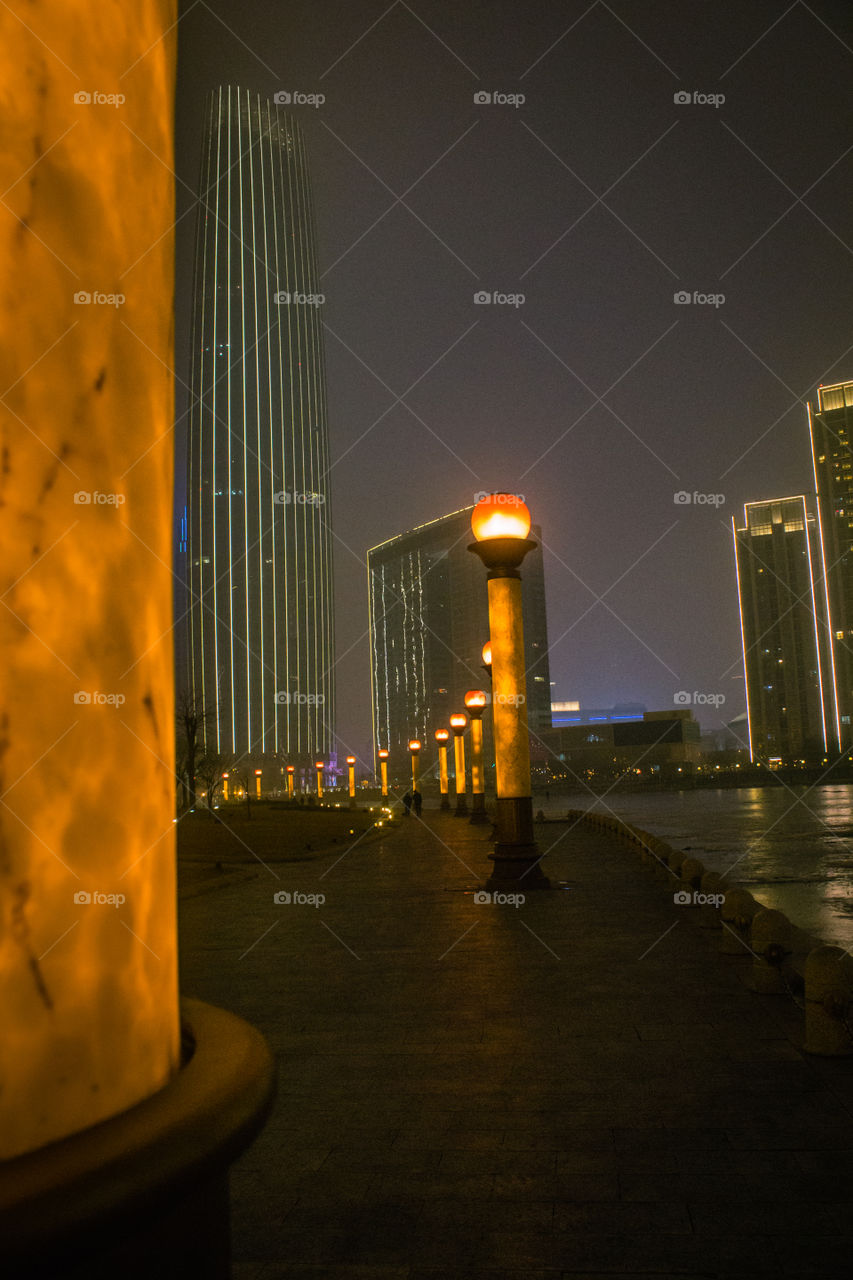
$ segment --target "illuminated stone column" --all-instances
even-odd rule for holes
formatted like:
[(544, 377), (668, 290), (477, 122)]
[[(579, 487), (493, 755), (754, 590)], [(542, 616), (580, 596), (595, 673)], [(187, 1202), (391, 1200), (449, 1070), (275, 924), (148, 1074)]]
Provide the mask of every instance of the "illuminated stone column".
[(289, 764), (286, 768), (288, 798), (292, 801), (294, 798), (294, 778), (295, 766)]
[(468, 811), (466, 795), (466, 769), (465, 762), (464, 733), (467, 726), (467, 715), (463, 713), (454, 713), (450, 718), (449, 722), (454, 735), (454, 753), (456, 804), (453, 816), (462, 817), (468, 815)]
[(489, 885), (498, 886), (515, 880), (528, 889), (551, 887), (540, 866), (541, 861), (534, 837), (524, 652), (521, 577), (518, 569), (528, 551), (538, 545), (529, 539), (530, 514), (525, 504), (514, 494), (492, 494), (480, 500), (472, 514), (472, 528), (477, 541), (470, 548), (487, 567), (494, 737), (496, 772), (496, 839)]
[(486, 705), (486, 694), (481, 690), (469, 690), (465, 696), (465, 704), (471, 721), (471, 778), (472, 808), (470, 823), (481, 824), (488, 822), (485, 808), (482, 716)]
[(447, 745), (450, 735), (446, 729), (437, 729), (434, 736), (438, 745), (439, 759), (440, 791), (441, 796), (440, 809), (446, 811), (450, 809), (450, 804), (448, 794), (448, 778)]
[(388, 796), (388, 763), (389, 751), (386, 749), (379, 749), (377, 754), (380, 762), (381, 796), (383, 800), (387, 800)]
[(322, 800), (324, 792), (323, 791), (323, 780), (324, 762), (322, 760), (315, 762), (316, 774), (316, 779), (317, 795), (318, 801)]
[(414, 739), (408, 743), (408, 748), (411, 758), (411, 773), (412, 791), (413, 795), (418, 789), (419, 777), (419, 757), (421, 749), (421, 741)]
[(0, 418), (3, 434), (0, 590), (2, 742), (0, 1001), (4, 1010), (0, 1052), (0, 1155), (11, 1158), (112, 1116), (165, 1086), (179, 1065), (179, 1028), (176, 947), (174, 720), (172, 629), (173, 285), (173, 95), (176, 5), (168, 0), (137, 6), (69, 0), (59, 7), (36, 4), (0, 7), (3, 106), (0, 124)]
[(348, 768), (348, 790), (351, 809), (356, 807), (355, 790), (355, 773), (356, 757), (352, 756), (348, 756), (346, 760)]

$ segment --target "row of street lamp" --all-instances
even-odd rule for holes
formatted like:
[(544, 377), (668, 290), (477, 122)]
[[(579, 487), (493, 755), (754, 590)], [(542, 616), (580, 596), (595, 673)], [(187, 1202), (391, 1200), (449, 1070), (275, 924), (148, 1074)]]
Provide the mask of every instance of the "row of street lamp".
[[(481, 559), (487, 570), (490, 641), (483, 648), (483, 662), (491, 677), (496, 780), (495, 841), (489, 884), (494, 887), (521, 882), (529, 889), (547, 887), (534, 837), (527, 711), (520, 566), (526, 554), (538, 545), (529, 538), (532, 517), (524, 501), (517, 495), (492, 492), (475, 505), (471, 520), (475, 542), (467, 548)], [(454, 740), (456, 815), (467, 816), (464, 733), (470, 719), (471, 729), (472, 822), (485, 822), (482, 716), (489, 697), (481, 690), (470, 690), (465, 697), (467, 713), (453, 714), (449, 721)], [(449, 731), (439, 727), (434, 736), (439, 748), (441, 809), (449, 810), (447, 754)], [(388, 796), (388, 748), (378, 749), (383, 800)], [(420, 740), (409, 741), (413, 790), (417, 790)], [(355, 805), (355, 756), (347, 756), (350, 805)], [(324, 761), (317, 761), (317, 796), (322, 799)], [(294, 765), (287, 766), (288, 797), (293, 798)]]

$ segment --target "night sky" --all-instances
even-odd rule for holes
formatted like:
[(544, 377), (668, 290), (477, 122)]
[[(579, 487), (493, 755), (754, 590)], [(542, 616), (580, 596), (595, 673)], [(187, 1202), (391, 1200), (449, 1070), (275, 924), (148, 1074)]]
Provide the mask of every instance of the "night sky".
[[(678, 690), (726, 695), (721, 710), (696, 708), (706, 729), (745, 710), (731, 527), (744, 502), (813, 489), (804, 403), (818, 384), (853, 377), (850, 299), (853, 270), (853, 13), (846, 3), (694, 2), (450, 3), (187, 0), (179, 24), (177, 285), (178, 485), (182, 494), (195, 211), (205, 93), (226, 81), (272, 96), (277, 90), (326, 95), (323, 105), (294, 107), (309, 146), (325, 307), (336, 594), (338, 731), (342, 750), (371, 754), (365, 549), (472, 501), (481, 489), (522, 492), (543, 531), (553, 697), (598, 707), (629, 700), (667, 709)], [(477, 291), (524, 296), (523, 304), (475, 304)], [(679, 491), (720, 496), (718, 504), (673, 501)], [(477, 93), (524, 96), (524, 101), (476, 103)], [(676, 305), (681, 290), (719, 300)]]

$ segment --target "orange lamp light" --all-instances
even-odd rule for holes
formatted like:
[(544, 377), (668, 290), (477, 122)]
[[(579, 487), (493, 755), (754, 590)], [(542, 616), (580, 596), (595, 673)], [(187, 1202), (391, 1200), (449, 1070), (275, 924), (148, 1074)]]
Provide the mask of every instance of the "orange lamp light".
[(517, 495), (502, 493), (494, 493), (486, 496), (477, 503), (472, 512), (471, 523), (473, 533), (477, 542), (497, 538), (510, 538), (527, 539), (531, 525), (530, 511), (522, 499)]

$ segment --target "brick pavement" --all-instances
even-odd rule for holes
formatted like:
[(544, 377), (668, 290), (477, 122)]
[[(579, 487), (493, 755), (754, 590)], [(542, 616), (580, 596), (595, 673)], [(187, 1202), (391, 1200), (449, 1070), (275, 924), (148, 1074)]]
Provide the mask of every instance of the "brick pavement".
[[(550, 876), (567, 887), (530, 896), (522, 906), (478, 904), (469, 890), (487, 875), (488, 829), (426, 810), (423, 823), (403, 821), (382, 841), (307, 863), (279, 864), (255, 878), (181, 903), (182, 991), (235, 1010), (266, 1033), (281, 1063), (279, 1098), (269, 1125), (232, 1173), (235, 1280), (492, 1278), (749, 1276), (834, 1277), (847, 1273), (853, 1240), (849, 1205), (853, 1183), (853, 1060), (810, 1059), (799, 1052), (800, 1017), (788, 998), (760, 996), (749, 990), (749, 962), (718, 956), (716, 934), (700, 928), (694, 911), (680, 907), (629, 851), (603, 835), (551, 824), (537, 828)], [(274, 904), (273, 892), (324, 893), (325, 904)]]

